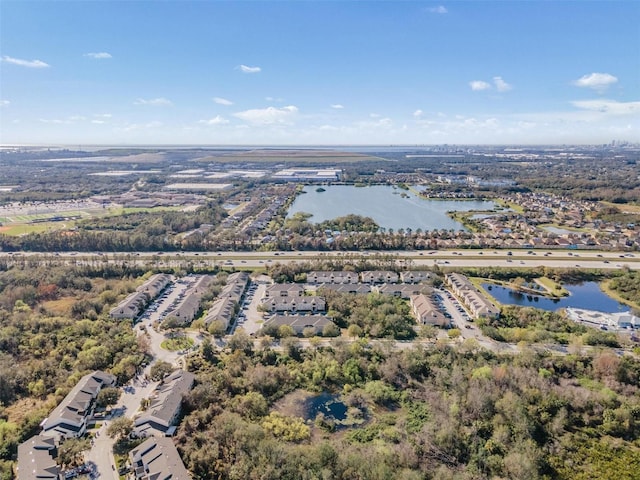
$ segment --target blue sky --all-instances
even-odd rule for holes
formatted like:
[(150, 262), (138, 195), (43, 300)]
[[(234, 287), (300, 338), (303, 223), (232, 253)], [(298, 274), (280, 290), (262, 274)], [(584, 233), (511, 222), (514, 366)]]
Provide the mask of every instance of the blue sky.
[(0, 144), (464, 144), (607, 143), (615, 139), (640, 141), (640, 1), (457, 1), (453, 2), (385, 1), (99, 1), (57, 1), (1, 0), (0, 5)]

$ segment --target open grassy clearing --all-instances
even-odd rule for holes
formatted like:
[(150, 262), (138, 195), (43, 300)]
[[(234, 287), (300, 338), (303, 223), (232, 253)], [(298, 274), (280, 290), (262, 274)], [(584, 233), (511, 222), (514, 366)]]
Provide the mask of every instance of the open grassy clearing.
[(44, 223), (28, 224), (22, 224), (6, 225), (0, 228), (0, 233), (3, 234), (13, 236), (19, 236), (34, 233), (39, 233), (56, 230), (67, 229), (75, 225), (73, 222), (42, 222)]
[(569, 292), (558, 283), (550, 278), (546, 277), (538, 277), (535, 281), (546, 289), (548, 293), (554, 296), (568, 296)]
[(78, 300), (74, 297), (65, 297), (55, 300), (47, 301), (42, 303), (42, 306), (49, 312), (55, 315), (61, 316), (70, 314), (72, 306)]
[(610, 202), (602, 201), (602, 204), (608, 207), (612, 207), (616, 208), (624, 213), (636, 214), (640, 214), (640, 205), (628, 204), (618, 204)]
[(523, 213), (524, 211), (523, 207), (515, 203), (506, 202), (506, 201), (499, 199), (494, 199), (493, 201), (497, 204), (501, 206), (506, 209), (509, 209), (517, 213)]
[(161, 343), (161, 348), (168, 350), (173, 351), (181, 350), (191, 348), (195, 342), (191, 338), (184, 336), (180, 336), (182, 337), (169, 338), (165, 340)]
[(554, 228), (560, 230), (564, 230), (572, 232), (581, 233), (590, 233), (591, 231), (590, 229), (573, 227), (551, 223), (547, 224), (540, 224), (539, 227), (543, 229), (548, 228)]
[(55, 404), (55, 398), (51, 400), (49, 397), (45, 399), (40, 399), (33, 397), (25, 397), (8, 406), (3, 408), (3, 414), (7, 416), (7, 421), (20, 425), (26, 418), (26, 417), (34, 412), (41, 411), (44, 413), (52, 409)]

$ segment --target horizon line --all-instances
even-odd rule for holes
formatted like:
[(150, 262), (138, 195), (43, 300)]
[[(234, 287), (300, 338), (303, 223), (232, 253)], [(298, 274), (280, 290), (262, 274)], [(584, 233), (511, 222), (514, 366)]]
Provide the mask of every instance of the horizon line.
[(415, 143), (388, 143), (320, 144), (299, 144), (275, 143), (263, 144), (259, 143), (253, 144), (235, 144), (173, 143), (150, 143), (146, 144), (108, 143), (14, 143), (0, 144), (0, 149), (27, 147), (55, 147), (59, 148), (66, 147), (100, 147), (123, 148), (175, 147), (206, 148), (254, 148), (258, 147), (271, 148), (308, 148), (373, 147), (382, 147), (386, 148), (397, 147), (441, 147), (445, 146), (468, 147), (502, 147), (513, 146), (524, 147), (547, 146), (597, 146), (610, 145), (614, 142), (630, 145), (640, 145), (640, 142), (621, 140), (614, 140), (606, 143), (443, 143), (435, 144), (427, 143), (423, 144)]

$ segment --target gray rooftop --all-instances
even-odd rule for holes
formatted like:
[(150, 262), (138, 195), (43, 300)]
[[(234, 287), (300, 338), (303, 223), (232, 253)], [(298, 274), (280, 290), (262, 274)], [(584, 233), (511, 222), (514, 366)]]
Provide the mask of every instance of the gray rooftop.
[(18, 446), (18, 465), (17, 463), (18, 480), (58, 480), (61, 476), (60, 468), (56, 463), (53, 456), (56, 452), (54, 439), (38, 435), (30, 438)]
[(183, 462), (175, 446), (170, 438), (163, 437), (155, 438), (153, 437), (146, 440), (137, 447), (130, 451), (129, 458), (137, 480), (190, 480), (191, 476), (185, 467)]

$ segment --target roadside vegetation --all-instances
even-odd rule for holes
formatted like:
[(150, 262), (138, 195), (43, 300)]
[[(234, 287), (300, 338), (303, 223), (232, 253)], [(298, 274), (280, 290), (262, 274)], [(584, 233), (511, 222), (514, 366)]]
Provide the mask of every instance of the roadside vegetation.
[(635, 309), (640, 309), (640, 274), (636, 271), (628, 270), (606, 283), (606, 289), (611, 291), (618, 296), (624, 301), (633, 305)]

